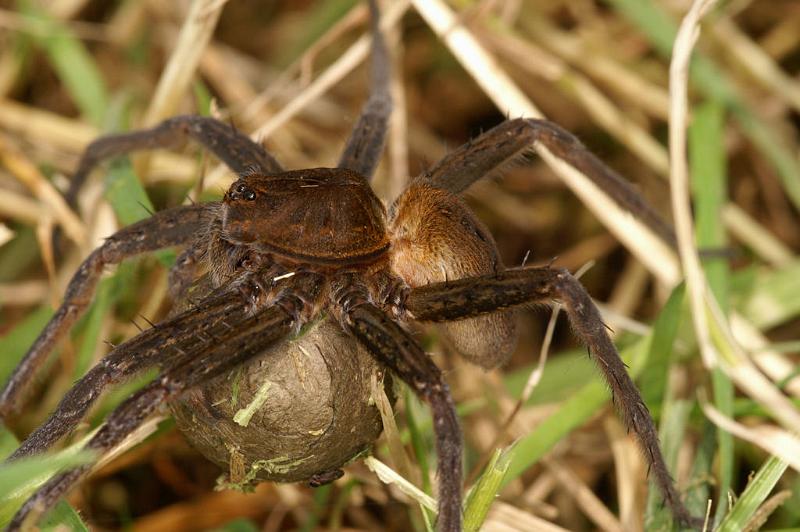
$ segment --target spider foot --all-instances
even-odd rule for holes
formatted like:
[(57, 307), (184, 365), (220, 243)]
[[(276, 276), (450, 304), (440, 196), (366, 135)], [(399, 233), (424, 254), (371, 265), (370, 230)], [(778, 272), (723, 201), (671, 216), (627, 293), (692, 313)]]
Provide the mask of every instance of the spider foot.
[(308, 485), (313, 488), (317, 488), (333, 482), (344, 476), (344, 470), (336, 468), (336, 469), (314, 474), (308, 481)]

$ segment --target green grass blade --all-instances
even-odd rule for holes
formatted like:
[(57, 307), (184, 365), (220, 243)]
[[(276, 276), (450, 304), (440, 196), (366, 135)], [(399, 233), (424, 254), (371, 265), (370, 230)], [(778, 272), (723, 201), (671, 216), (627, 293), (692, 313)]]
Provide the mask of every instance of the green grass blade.
[[(718, 454), (718, 466), (717, 481), (718, 485), (717, 500), (717, 507), (715, 515), (715, 523), (721, 519), (727, 509), (728, 495), (731, 491), (733, 483), (735, 453), (734, 448), (734, 441), (732, 435), (721, 428), (717, 428)], [(715, 407), (731, 419), (733, 416), (733, 410), (734, 388), (732, 382), (718, 367), (712, 372), (713, 399)]]
[(609, 399), (608, 392), (601, 383), (595, 381), (585, 386), (570, 399), (564, 402), (557, 410), (530, 433), (518, 441), (518, 452), (511, 464), (502, 484), (506, 485), (518, 477), (534, 464), (568, 434), (573, 430), (587, 421), (603, 407)]
[(745, 490), (719, 525), (718, 532), (738, 532), (745, 529), (745, 527), (754, 515), (763, 501), (767, 498), (774, 487), (780, 479), (787, 468), (788, 464), (775, 457), (769, 457), (749, 483)]
[(58, 453), (20, 460), (0, 465), (0, 527), (6, 525), (23, 501), (28, 497), (44, 482), (53, 475), (64, 468), (74, 467), (93, 461), (93, 452), (77, 452), (73, 449), (68, 449)]
[[(690, 413), (693, 405), (693, 401), (666, 399), (667, 406), (662, 409), (662, 417), (659, 430), (662, 452), (668, 468), (673, 472), (677, 462), (678, 453), (682, 443)], [(663, 502), (663, 498), (653, 479), (651, 479), (645, 515), (645, 530), (671, 530), (673, 521), (672, 511)]]
[[(0, 484), (7, 482), (11, 485), (11, 489), (7, 490), (4, 495), (0, 495), (0, 527), (7, 523), (27, 496), (26, 493), (32, 493), (32, 489), (26, 487), (32, 477), (11, 473), (7, 479), (4, 465), (0, 465)], [(88, 532), (88, 529), (74, 509), (64, 501), (60, 501), (51, 511), (46, 514), (39, 525), (39, 529), (43, 531), (56, 530), (63, 530), (65, 525), (69, 531)], [(15, 436), (0, 424), (0, 460), (4, 459), (16, 449), (19, 443)], [(62, 451), (58, 456), (63, 455), (69, 459), (70, 454), (77, 456), (71, 451)], [(45, 456), (36, 458), (41, 464), (45, 464), (49, 457)], [(91, 461), (91, 453), (83, 453)], [(45, 478), (49, 477), (48, 473)], [(76, 455), (80, 458), (80, 454)]]
[[(552, 403), (567, 399), (580, 390), (583, 384), (594, 378), (596, 374), (596, 368), (582, 347), (562, 352), (548, 360), (541, 379), (528, 400), (526, 406)], [(504, 375), (504, 383), (509, 393), (516, 398), (520, 396), (531, 373), (537, 364), (533, 363)]]
[(129, 225), (150, 216), (155, 209), (133, 170), (132, 166), (127, 159), (114, 162), (107, 173), (106, 184), (106, 197), (111, 204), (117, 217), (122, 225)]
[(213, 529), (213, 532), (258, 532), (259, 528), (254, 523), (247, 519), (242, 518), (240, 519), (236, 519), (227, 523), (221, 527)]
[(4, 459), (12, 453), (17, 448), (19, 443), (13, 433), (0, 424), (0, 460)]
[(430, 467), (427, 453), (430, 452), (430, 439), (424, 436), (418, 417), (423, 411), (418, 399), (407, 386), (402, 386), (406, 408), (406, 418), (412, 446), (414, 454), (415, 462), (419, 468), (422, 485), (422, 490), (427, 494), (432, 494), (432, 487), (430, 477)]
[[(105, 196), (111, 205), (121, 225), (126, 226), (151, 216), (155, 209), (149, 197), (134, 171), (132, 163), (126, 158), (115, 161), (107, 171)], [(163, 266), (170, 267), (174, 264), (175, 252), (171, 250), (162, 250), (154, 253)]]
[(465, 532), (477, 532), (485, 520), (489, 510), (496, 497), (515, 452), (515, 448), (513, 444), (505, 449), (497, 449), (492, 456), (484, 471), (468, 493), (465, 500), (463, 526)]
[(213, 94), (207, 85), (201, 81), (198, 80), (193, 83), (192, 88), (196, 104), (195, 105), (197, 114), (204, 116), (211, 116), (211, 109), (213, 98)]
[[(533, 465), (557, 443), (573, 430), (586, 422), (602, 408), (610, 399), (610, 394), (605, 384), (596, 379), (583, 387), (531, 432), (517, 442), (515, 452), (505, 477), (502, 482), (502, 486), (506, 486)], [(630, 373), (634, 377), (640, 372), (646, 361), (652, 337), (648, 336), (623, 352), (622, 357), (630, 366)]]
[(48, 307), (41, 307), (30, 314), (9, 332), (0, 339), (0, 382), (6, 382), (9, 376), (52, 316), (54, 311)]
[(29, 1), (19, 1), (21, 9), (42, 31), (33, 33), (34, 42), (44, 50), (53, 67), (77, 106), (92, 123), (100, 125), (105, 114), (108, 103), (108, 95), (101, 74), (92, 57), (81, 42), (66, 25), (52, 17)]
[[(689, 146), (693, 196), (694, 200), (697, 244), (700, 249), (724, 249), (728, 246), (724, 226), (718, 222), (722, 217), (722, 210), (727, 201), (727, 174), (723, 141), (725, 110), (720, 102), (711, 102), (695, 108), (692, 124), (689, 130)], [(715, 297), (723, 309), (727, 309), (728, 273), (727, 257), (703, 258), (704, 271)]]
[(73, 380), (77, 380), (83, 376), (92, 364), (104, 317), (110, 311), (113, 304), (112, 292), (116, 283), (114, 277), (100, 281), (94, 300), (88, 312), (79, 329), (83, 329), (83, 339), (77, 352), (73, 376)]
[(681, 320), (685, 290), (685, 286), (682, 284), (674, 289), (655, 322), (652, 331), (653, 339), (648, 357), (648, 364), (643, 370), (639, 380), (640, 387), (646, 404), (656, 406), (662, 404), (665, 396), (670, 362), (672, 358), (672, 350)]
[(62, 500), (49, 512), (45, 516), (39, 524), (39, 529), (44, 532), (50, 531), (57, 532), (62, 532), (66, 530), (73, 532), (89, 532), (89, 528), (82, 520), (75, 509), (72, 508), (69, 504)]
[[(719, 223), (724, 205), (727, 201), (727, 174), (724, 143), (724, 126), (725, 112), (722, 102), (712, 101), (696, 108), (693, 121), (689, 131), (689, 148), (696, 223), (697, 244), (700, 249), (724, 249), (728, 245), (723, 224)], [(733, 480), (734, 442), (731, 433), (717, 428), (718, 458), (718, 487), (715, 519), (718, 523), (727, 510), (727, 495), (730, 491)], [(722, 310), (727, 312), (730, 278), (729, 266), (725, 257), (703, 259), (703, 268), (710, 287)], [(733, 414), (734, 386), (724, 372), (717, 368), (712, 371), (713, 399), (717, 409), (730, 418)]]

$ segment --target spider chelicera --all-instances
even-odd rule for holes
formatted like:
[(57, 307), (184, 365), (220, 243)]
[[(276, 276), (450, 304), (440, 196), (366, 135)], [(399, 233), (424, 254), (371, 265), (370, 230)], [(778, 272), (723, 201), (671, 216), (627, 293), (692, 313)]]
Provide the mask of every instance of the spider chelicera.
[[(448, 387), (441, 372), (406, 329), (413, 321), (440, 323), (440, 331), (468, 361), (488, 369), (504, 363), (516, 340), (513, 306), (561, 301), (579, 338), (586, 344), (611, 389), (624, 422), (635, 433), (665, 501), (680, 522), (693, 523), (667, 471), (652, 418), (609, 337), (598, 310), (580, 283), (566, 270), (549, 267), (504, 268), (490, 232), (473, 215), (459, 195), (474, 182), (540, 144), (588, 176), (670, 243), (673, 232), (627, 183), (586, 150), (574, 136), (549, 121), (523, 119), (509, 120), (449, 154), (431, 169), (416, 177), (387, 211), (368, 184), (381, 155), (391, 108), (388, 53), (378, 26), (377, 8), (371, 1), (372, 51), (372, 92), (352, 132), (337, 167), (286, 171), (263, 147), (217, 119), (181, 115), (148, 130), (102, 138), (89, 145), (73, 179), (68, 199), (73, 202), (88, 173), (101, 161), (137, 150), (175, 147), (190, 138), (205, 146), (240, 176), (221, 201), (171, 208), (113, 234), (84, 261), (68, 286), (63, 303), (14, 372), (0, 396), (0, 416), (5, 419), (21, 404), (23, 391), (48, 354), (87, 309), (104, 267), (136, 255), (176, 245), (185, 248), (171, 271), (171, 292), (182, 304), (167, 319), (113, 349), (69, 391), (48, 420), (27, 437), (9, 460), (40, 454), (73, 430), (105, 388), (155, 366), (161, 369), (159, 376), (116, 408), (86, 446), (101, 453), (118, 444), (163, 403), (169, 403), (182, 429), (215, 462), (249, 468), (254, 480), (309, 481), (315, 486), (338, 478), (342, 465), (368, 449), (382, 429), (377, 411), (369, 402), (370, 380), (387, 368), (430, 406), (433, 414), (439, 477), (439, 530), (453, 531), (461, 529), (462, 444), (460, 428)], [(234, 420), (215, 397), (231, 393), (224, 386), (235, 369), (254, 395), (267, 383), (279, 403), (252, 418)], [(54, 505), (88, 470), (88, 464), (56, 475), (23, 504), (8, 528), (18, 529), (29, 515)], [(322, 398), (317, 411), (299, 410), (286, 379), (299, 379)]]

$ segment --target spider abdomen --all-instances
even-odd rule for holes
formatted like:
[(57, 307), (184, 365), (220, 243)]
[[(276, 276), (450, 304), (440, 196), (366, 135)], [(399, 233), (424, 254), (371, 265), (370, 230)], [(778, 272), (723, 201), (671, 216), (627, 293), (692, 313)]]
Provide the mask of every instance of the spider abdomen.
[[(392, 268), (410, 287), (500, 272), (504, 270), (495, 242), (488, 230), (475, 216), (459, 197), (447, 191), (416, 183), (409, 187), (397, 201), (393, 209), (394, 215), (390, 222), (390, 232), (392, 243), (390, 255)], [(505, 311), (436, 325), (445, 338), (459, 353), (472, 362), (488, 369), (502, 364), (512, 352), (517, 340), (516, 323), (513, 311)]]
[(244, 487), (262, 481), (296, 482), (310, 479), (313, 475), (337, 469), (370, 448), (382, 430), (381, 418), (371, 398), (373, 381), (382, 385), (384, 371), (355, 340), (344, 334), (337, 324), (324, 319), (312, 325), (298, 338), (265, 352), (237, 370), (219, 377), (188, 392), (171, 404), (177, 425), (194, 447), (229, 473), (229, 485)]

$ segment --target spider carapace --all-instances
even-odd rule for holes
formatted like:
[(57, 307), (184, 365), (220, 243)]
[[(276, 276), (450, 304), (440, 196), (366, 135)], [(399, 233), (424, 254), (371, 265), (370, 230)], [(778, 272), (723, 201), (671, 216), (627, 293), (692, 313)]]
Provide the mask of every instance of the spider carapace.
[(387, 252), (389, 245), (385, 219), (385, 210), (365, 178), (350, 170), (339, 168), (317, 168), (288, 172), (270, 176), (256, 174), (246, 175), (233, 184), (224, 199), (222, 210), (222, 230), (230, 240), (248, 245), (256, 251), (274, 253), (296, 261), (307, 261), (313, 264), (352, 265), (374, 262)]

